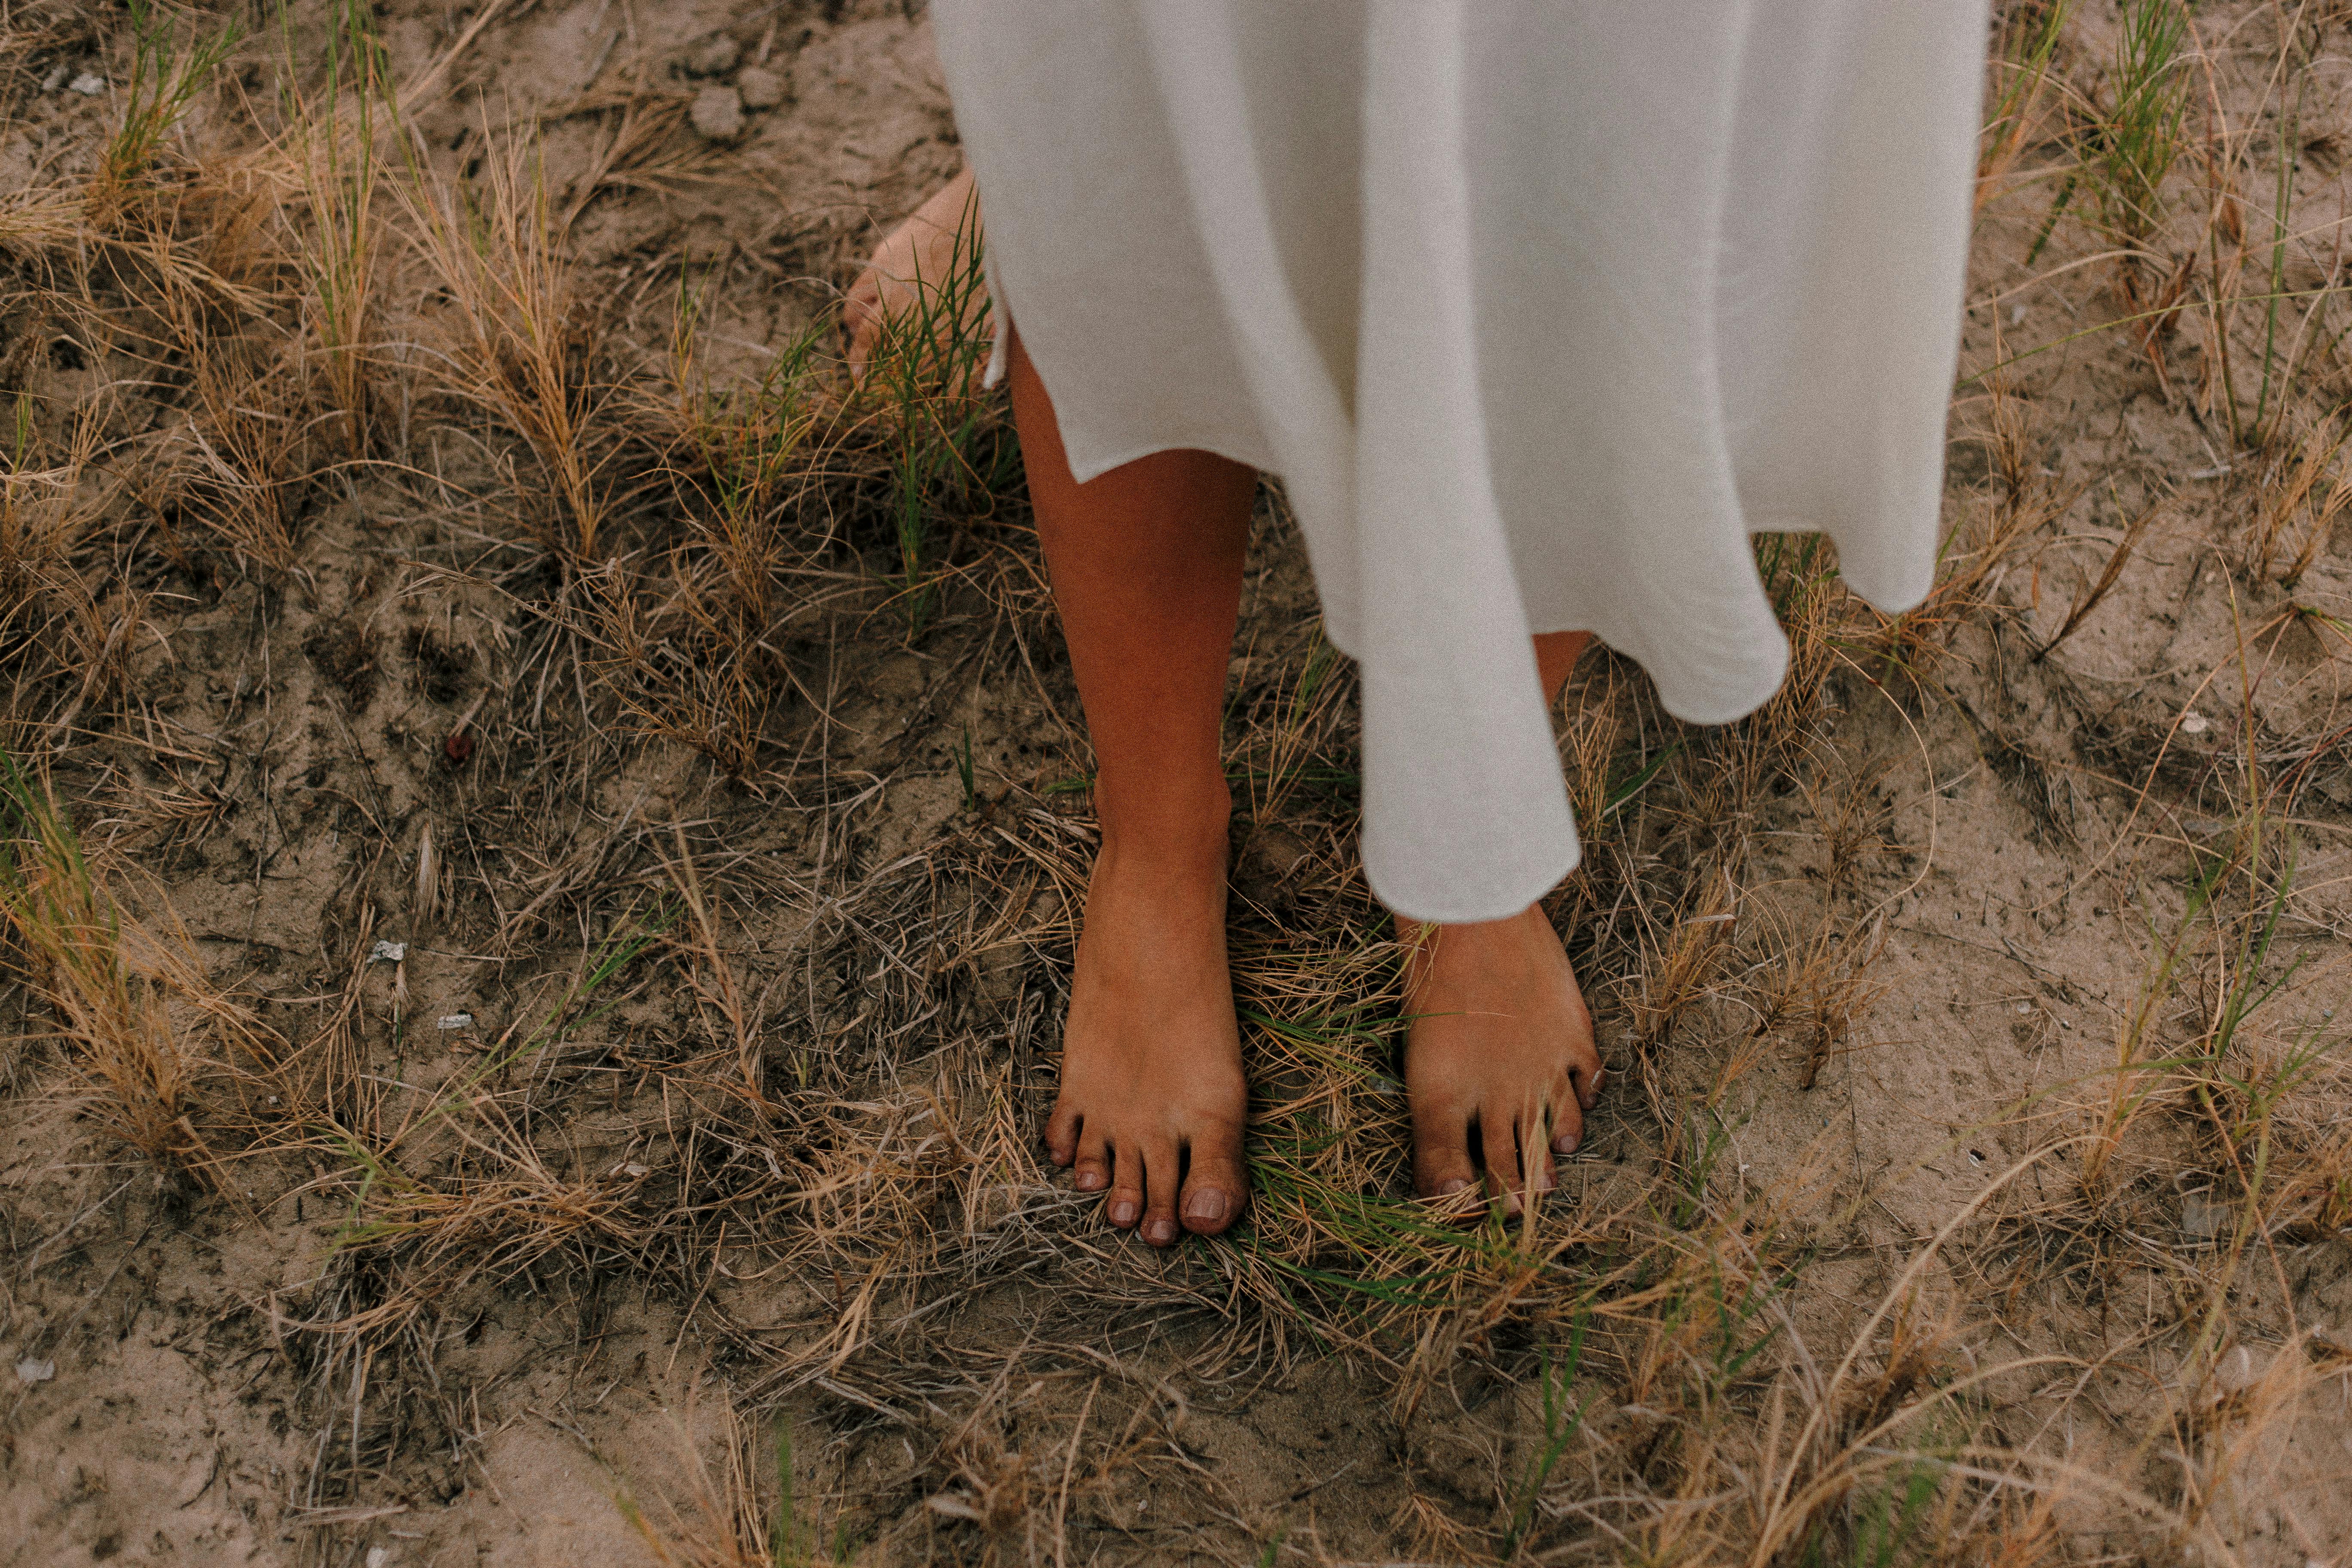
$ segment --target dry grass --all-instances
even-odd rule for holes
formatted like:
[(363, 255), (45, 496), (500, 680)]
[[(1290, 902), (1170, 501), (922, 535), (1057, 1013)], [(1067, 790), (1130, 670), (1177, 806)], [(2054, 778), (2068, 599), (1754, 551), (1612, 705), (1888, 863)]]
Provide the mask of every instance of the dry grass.
[(233, 1196), (224, 1162), (239, 1152), (257, 1109), (257, 1071), (273, 1065), (269, 1042), (247, 1012), (211, 986), (188, 936), (160, 900), (161, 921), (140, 921), (119, 904), (48, 786), (26, 777), (12, 755), (0, 751), (0, 908), (23, 978), (46, 1009), (67, 1069), (66, 1084), (105, 1135), (158, 1164), (164, 1173), (219, 1195)]
[[(2334, 593), (2348, 368), (2332, 239), (2273, 127), (2314, 124), (2335, 83), (2312, 15), (2009, 5), (1979, 176), (1981, 326), (1971, 330), (1945, 557), (1929, 601), (1890, 619), (1847, 595), (1820, 540), (1760, 538), (1758, 565), (1793, 645), (1788, 687), (1740, 724), (1696, 731), (1663, 715), (1633, 667), (1597, 652), (1572, 683), (1561, 743), (1588, 860), (1553, 901), (1622, 1085), (1544, 1213), (1460, 1229), (1407, 1196), (1397, 949), (1354, 868), (1353, 675), (1318, 636), (1280, 497), (1268, 495), (1227, 731), (1241, 810), (1234, 965), (1254, 1075), (1251, 1218), (1224, 1241), (1139, 1259), (1042, 1167), (1035, 1145), (1092, 833), (1084, 753), (1000, 403), (973, 390), (976, 258), (851, 385), (822, 307), (742, 358), (721, 271), (584, 258), (582, 214), (636, 190), (614, 160), (707, 160), (649, 94), (614, 100), (601, 163), (557, 178), (541, 120), (471, 121), (466, 159), (428, 143), (361, 9), (329, 5), (215, 58), (216, 25), (148, 17), (117, 46), (142, 64), (113, 142), (1, 200), (13, 430), (0, 496), (0, 621), (12, 785), (1, 890), (35, 1079), (74, 1093), (106, 1161), (131, 1151), (187, 1178), (207, 1205), (335, 1216), (318, 1253), (255, 1310), (304, 1448), (286, 1493), (315, 1563), (358, 1553), (373, 1499), (488, 1474), (468, 1328), (503, 1301), (570, 1321), (576, 1367), (593, 1364), (616, 1314), (664, 1312), (665, 1355), (715, 1363), (682, 1420), (675, 1499), (567, 1405), (651, 1552), (669, 1563), (1076, 1562), (1150, 1536), (1140, 1497), (1232, 1561), (1341, 1561), (1373, 1541), (1443, 1561), (1930, 1564), (2253, 1560), (2244, 1510), (2347, 1366), (2312, 1300), (2352, 1218), (2341, 1037), (2319, 1003), (2340, 990), (2344, 605)], [(2127, 915), (2147, 962), (2094, 1047), (2047, 1023), (2082, 976), (2026, 973), (2019, 1084), (1932, 1116), (1875, 1171), (1846, 1122), (1874, 1072), (1945, 1036), (1896, 1019), (1929, 916), (1981, 946), (1990, 902), (1936, 882), (1959, 786), (2011, 790), (2051, 885)], [(1187, 1405), (1344, 1367), (1392, 1518), (1354, 1542), (1339, 1494), (1247, 1495), (1247, 1467), (1205, 1459)], [(211, 976), (265, 938), (183, 931), (68, 821), (184, 888), (203, 869), (265, 891), (276, 851), (337, 845), (302, 894), (318, 953), (279, 959), (268, 1025)], [(2058, 448), (2088, 374), (2134, 380), (2177, 444), (2089, 475)], [(436, 948), (484, 965), (479, 1023), (440, 1035), (425, 994)], [(2180, 638), (2129, 643), (2132, 622), (2221, 583), (2224, 605)], [(220, 91), (221, 58), (272, 75), (269, 92)], [(210, 710), (176, 694), (179, 669), (224, 674)], [(2067, 326), (2004, 314), (2060, 297)]]
[(79, 563), (104, 517), (106, 496), (90, 466), (104, 438), (108, 412), (101, 405), (75, 411), (62, 443), (47, 443), (34, 401), (20, 391), (13, 400), (14, 426), (5, 475), (0, 478), (0, 646), (6, 647), (8, 690), (0, 747), (27, 752), (58, 744), (84, 709), (117, 687), (143, 616), (145, 596), (126, 584), (94, 583)]
[(546, 504), (524, 510), (523, 521), (540, 541), (576, 572), (593, 572), (605, 563), (614, 542), (608, 536), (616, 499), (610, 468), (619, 433), (608, 418), (616, 392), (596, 367), (602, 323), (564, 258), (564, 242), (544, 171), (527, 140), (511, 135), (494, 145), (482, 160), (487, 180), (478, 193), (421, 179), (396, 184), (407, 205), (407, 230), (449, 308), (448, 390), (520, 437), (536, 465), (536, 485), (515, 474), (509, 482), (519, 495), (544, 489)]

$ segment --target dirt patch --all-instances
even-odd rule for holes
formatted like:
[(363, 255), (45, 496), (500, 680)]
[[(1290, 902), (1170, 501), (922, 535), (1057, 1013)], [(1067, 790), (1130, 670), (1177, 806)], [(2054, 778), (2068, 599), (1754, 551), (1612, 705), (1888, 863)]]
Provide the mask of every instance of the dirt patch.
[(1559, 728), (1588, 862), (1554, 898), (1617, 1081), (1539, 1221), (1449, 1232), (1408, 1201), (1393, 945), (1355, 867), (1355, 699), (1277, 492), (1261, 497), (1231, 689), (1235, 971), (1253, 1076), (1254, 1212), (1228, 1241), (1157, 1255), (1103, 1226), (1038, 1152), (1092, 825), (1087, 756), (1003, 409), (906, 344), (864, 393), (839, 375), (827, 315), (874, 234), (960, 163), (919, 6), (499, 1), (456, 12), (398, 1), (223, 37), (243, 15), (20, 6), (0, 44), (0, 383), (17, 412), (0, 500), (0, 721), (11, 758), (0, 1022), (0, 1563), (1497, 1562), (2334, 1563), (2352, 1552), (2339, 1409), (2352, 1360), (2352, 1153), (2342, 1041), (2352, 779), (2343, 700), (2352, 612), (2342, 237), (2347, 18), (2260, 6), (2002, 7), (1937, 594), (1891, 622), (1846, 597), (1818, 543), (1762, 537), (1758, 566), (1793, 640), (1789, 689), (1750, 721), (1701, 731), (1662, 714), (1637, 668), (1596, 653), (1574, 679)]

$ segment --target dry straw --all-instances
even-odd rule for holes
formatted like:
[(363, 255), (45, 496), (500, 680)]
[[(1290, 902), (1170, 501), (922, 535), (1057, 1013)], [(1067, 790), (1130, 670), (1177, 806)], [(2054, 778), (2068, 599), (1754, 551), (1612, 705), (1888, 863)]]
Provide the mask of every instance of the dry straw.
[[(2003, 6), (1979, 174), (1979, 307), (1957, 406), (1949, 529), (1929, 598), (1888, 618), (1847, 595), (1821, 539), (1759, 537), (1758, 571), (1792, 641), (1790, 683), (1761, 713), (1713, 731), (1676, 724), (1626, 663), (1596, 653), (1571, 683), (1561, 741), (1588, 859), (1551, 902), (1623, 1083), (1544, 1210), (1459, 1225), (1407, 1195), (1399, 947), (1354, 869), (1352, 674), (1315, 629), (1286, 510), (1269, 495), (1227, 732), (1240, 817), (1234, 971), (1253, 1075), (1251, 1215), (1227, 1239), (1145, 1259), (1042, 1166), (1036, 1146), (1093, 837), (1087, 757), (1001, 404), (975, 389), (984, 291), (976, 233), (852, 381), (825, 310), (749, 352), (722, 318), (743, 276), (668, 263), (625, 311), (580, 237), (593, 207), (713, 172), (656, 88), (589, 100), (602, 162), (559, 179), (539, 121), (466, 113), (473, 174), (420, 134), (438, 89), (394, 82), (364, 8), (291, 9), (266, 39), (142, 10), (116, 45), (134, 83), (100, 157), (0, 196), (0, 238), (15, 268), (0, 559), (7, 786), (0, 896), (28, 1081), (70, 1095), (99, 1160), (148, 1162), (205, 1204), (332, 1219), (302, 1279), (250, 1291), (305, 1456), (287, 1494), (316, 1562), (364, 1555), (365, 1510), (392, 1486), (476, 1482), (503, 1393), (467, 1340), (501, 1303), (575, 1328), (579, 1367), (614, 1333), (658, 1325), (672, 1371), (714, 1358), (687, 1419), (674, 1507), (582, 1410), (628, 1521), (667, 1563), (1084, 1562), (1142, 1526), (1128, 1500), (1144, 1479), (1233, 1560), (1328, 1562), (1318, 1495), (1245, 1506), (1187, 1437), (1186, 1407), (1255, 1381), (1339, 1367), (1381, 1435), (1387, 1549), (1459, 1562), (1905, 1563), (2233, 1561), (2247, 1506), (2347, 1368), (2298, 1274), (2352, 1223), (2340, 1037), (2312, 1004), (2342, 981), (2323, 847), (2342, 826), (2344, 607), (2323, 595), (2344, 511), (2345, 308), (2288, 144), (2329, 90), (2317, 9), (2130, 3), (2114, 16), (2055, 3)], [(2140, 975), (2094, 1047), (2032, 1035), (2020, 1081), (1865, 1173), (1843, 1117), (1864, 1073), (1937, 1042), (1889, 1019), (1925, 908), (1949, 925), (1938, 824), (1963, 785), (2011, 792), (2020, 837), (2123, 929)], [(217, 856), (265, 888), (272, 813), (340, 848), (292, 1014), (225, 994), (219, 933), (198, 945), (127, 855)], [(2199, 450), (2194, 473), (2089, 475), (2060, 447), (2089, 374), (2130, 378)], [(2188, 616), (2209, 590), (2224, 605), (2130, 690), (2085, 652), (2166, 595)], [(294, 815), (286, 774), (230, 768), (252, 716), (294, 707), (322, 826)], [(425, 1007), (425, 931), (485, 973), (479, 1023), (440, 1037)], [(158, 672), (210, 658), (226, 718), (192, 719)], [(232, 605), (258, 678), (206, 650), (189, 605)], [(1946, 1164), (1970, 1173), (1965, 1197), (1895, 1213)], [(2027, 968), (2042, 1011), (2076, 981)], [(2070, 324), (2011, 320), (2057, 296)], [(222, 91), (232, 62), (272, 89)]]

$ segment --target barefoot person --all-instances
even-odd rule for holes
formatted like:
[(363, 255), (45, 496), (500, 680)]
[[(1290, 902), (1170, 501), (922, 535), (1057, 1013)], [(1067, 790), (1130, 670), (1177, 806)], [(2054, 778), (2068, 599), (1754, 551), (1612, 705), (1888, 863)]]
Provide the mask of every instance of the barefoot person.
[(1256, 473), (1280, 474), (1304, 531), (1329, 637), (1361, 668), (1365, 875), (1411, 941), (1406, 1066), (1419, 1192), (1517, 1205), (1576, 1144), (1604, 1076), (1570, 962), (1538, 902), (1580, 855), (1548, 713), (1591, 634), (1642, 663), (1677, 717), (1722, 723), (1768, 699), (1788, 658), (1748, 549), (1751, 530), (1821, 530), (1834, 538), (1846, 581), (1886, 611), (1916, 604), (1933, 578), (1945, 410), (1957, 348), (1986, 18), (1982, 0), (1714, 0), (1685, 5), (1515, 0), (933, 0), (934, 26), (971, 167), (888, 239), (849, 300), (854, 360), (869, 352), (876, 323), (942, 271), (979, 188), (996, 343), (990, 374), (1008, 378), (1044, 551), (1095, 751), (1101, 841), (1085, 907), (1050, 1152), (1152, 1244), (1226, 1229), (1245, 1204), (1244, 1081), (1223, 939), (1229, 792), (1220, 766), (1220, 718)]

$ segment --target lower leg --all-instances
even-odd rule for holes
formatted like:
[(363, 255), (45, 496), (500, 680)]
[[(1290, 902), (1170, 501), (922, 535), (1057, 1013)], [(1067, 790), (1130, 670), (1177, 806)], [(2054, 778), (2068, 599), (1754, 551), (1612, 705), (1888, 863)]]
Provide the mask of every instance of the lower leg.
[(1221, 763), (1221, 721), (1255, 481), (1255, 470), (1202, 450), (1164, 451), (1127, 463), (1080, 486), (1070, 471), (1049, 397), (1015, 337), (1009, 379), (1040, 537), (1097, 763), (1095, 801), (1108, 847), (1150, 856), (1188, 845), (1213, 817), (1220, 844), (1231, 799)]
[(1035, 518), (1097, 759), (1095, 797), (1102, 837), (1088, 890), (1066, 1036), (1060, 1094), (1046, 1131), (1055, 1162), (1075, 1167), (1080, 1191), (1108, 1191), (1108, 1217), (1166, 1246), (1184, 1228), (1214, 1234), (1233, 1223), (1246, 1194), (1241, 1143), (1247, 1100), (1225, 957), (1224, 901), (1230, 795), (1221, 764), (1221, 718), (1256, 475), (1245, 467), (1199, 450), (1155, 453), (1079, 485), (1070, 470), (1051, 400), (1015, 334), (1009, 375)]
[(1538, 663), (1539, 682), (1549, 706), (1557, 702), (1573, 668), (1591, 642), (1591, 634), (1583, 630), (1538, 634), (1531, 639)]

